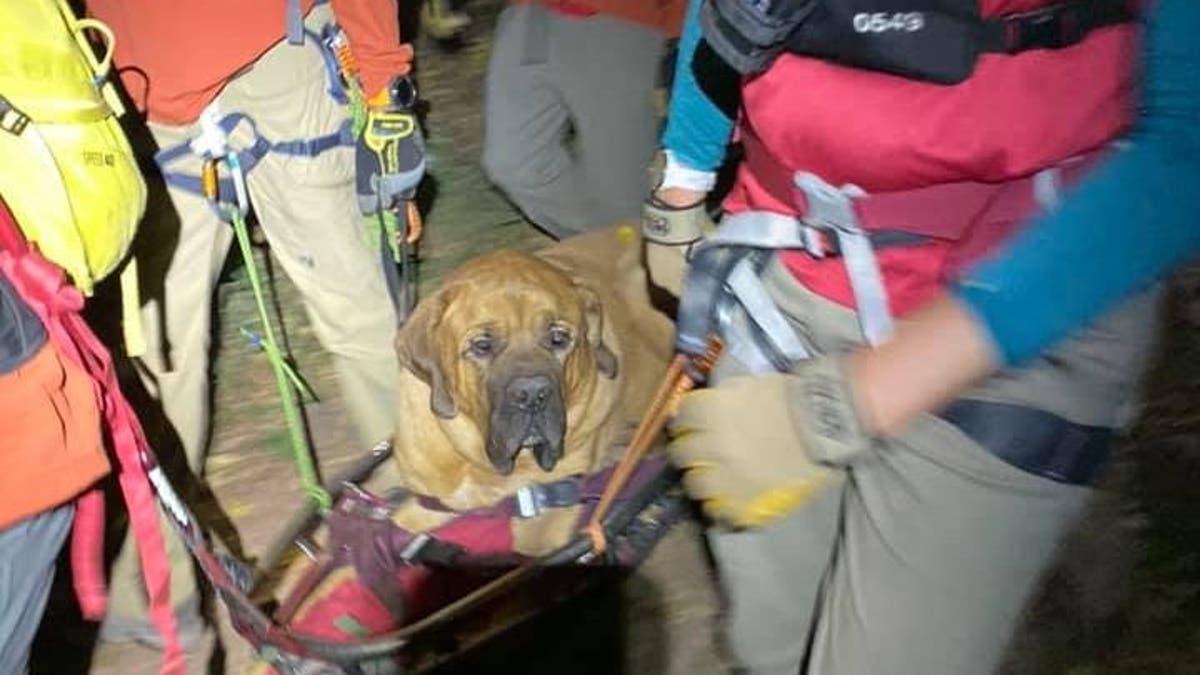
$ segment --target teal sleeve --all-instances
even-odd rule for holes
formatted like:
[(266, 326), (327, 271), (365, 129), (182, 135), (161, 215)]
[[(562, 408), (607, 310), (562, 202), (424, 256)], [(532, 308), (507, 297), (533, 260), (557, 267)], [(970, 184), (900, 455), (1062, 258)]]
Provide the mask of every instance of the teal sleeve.
[(1021, 364), (1092, 321), (1126, 297), (1162, 278), (1166, 273), (1200, 253), (1200, 215), (1191, 192), (1200, 189), (1200, 39), (1200, 3), (1193, 0), (1158, 0), (1147, 27), (1142, 104), (1129, 148), (1109, 159), (1065, 198), (1059, 208), (1032, 223), (992, 256), (966, 272), (952, 290), (983, 323), (1007, 364)]
[(675, 73), (666, 125), (662, 138), (662, 145), (665, 150), (670, 150), (679, 161), (691, 169), (714, 171), (722, 164), (735, 122), (718, 108), (717, 104), (705, 94), (697, 80), (694, 64), (695, 55), (702, 38), (699, 16), (700, 8), (704, 0), (689, 0), (676, 60)]

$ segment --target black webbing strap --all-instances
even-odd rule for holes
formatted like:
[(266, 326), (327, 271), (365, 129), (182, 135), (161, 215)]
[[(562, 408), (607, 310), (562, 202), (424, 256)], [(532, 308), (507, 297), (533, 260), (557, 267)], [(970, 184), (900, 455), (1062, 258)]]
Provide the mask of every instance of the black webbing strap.
[(1038, 10), (983, 20), (979, 51), (1012, 54), (1035, 49), (1061, 49), (1081, 42), (1092, 30), (1133, 21), (1137, 17), (1128, 0), (1078, 0), (1042, 8)]
[(1089, 485), (1095, 480), (1108, 459), (1113, 432), (1110, 428), (1077, 424), (1052, 413), (1020, 405), (961, 398), (939, 412), (938, 416), (954, 425), (973, 440), (1007, 463), (1028, 472), (1057, 482), (1075, 485)]

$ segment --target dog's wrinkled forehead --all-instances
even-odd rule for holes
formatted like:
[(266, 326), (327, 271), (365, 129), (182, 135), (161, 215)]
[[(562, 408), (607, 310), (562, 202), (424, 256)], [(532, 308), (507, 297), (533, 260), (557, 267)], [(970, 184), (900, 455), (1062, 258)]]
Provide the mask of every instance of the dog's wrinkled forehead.
[(578, 325), (584, 318), (584, 302), (574, 283), (562, 272), (531, 256), (522, 256), (510, 265), (489, 265), (474, 273), (458, 279), (446, 289), (447, 302), (442, 321), (446, 337), (460, 338), (474, 330), (486, 330), (505, 335), (527, 332), (534, 333), (540, 330), (550, 321), (564, 321)]

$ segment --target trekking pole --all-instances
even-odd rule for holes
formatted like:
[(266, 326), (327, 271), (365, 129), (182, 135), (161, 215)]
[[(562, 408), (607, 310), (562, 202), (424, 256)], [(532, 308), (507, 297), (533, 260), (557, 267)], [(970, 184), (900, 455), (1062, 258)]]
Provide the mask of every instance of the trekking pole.
[(598, 555), (603, 554), (608, 547), (603, 521), (618, 495), (624, 487), (675, 409), (683, 395), (693, 388), (708, 375), (721, 353), (723, 346), (719, 338), (710, 334), (704, 354), (695, 356), (679, 353), (674, 357), (649, 406), (606, 486), (597, 505), (585, 527), (585, 531), (590, 539), (593, 552)]

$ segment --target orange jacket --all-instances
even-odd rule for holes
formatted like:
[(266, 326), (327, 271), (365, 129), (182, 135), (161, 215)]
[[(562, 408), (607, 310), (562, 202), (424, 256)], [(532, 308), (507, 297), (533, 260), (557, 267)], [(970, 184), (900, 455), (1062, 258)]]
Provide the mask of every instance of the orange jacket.
[(93, 381), (87, 373), (63, 357), (51, 341), (47, 341), (34, 356), (17, 368), (0, 376), (0, 467), (0, 530), (22, 519), (69, 501), (83, 492), (110, 470), (102, 443), (100, 415)]
[(567, 14), (582, 14), (580, 10), (589, 9), (595, 13), (604, 14), (648, 26), (662, 33), (667, 37), (677, 37), (680, 33), (687, 4), (686, 0), (512, 0), (512, 4), (540, 4), (553, 9), (557, 6), (565, 9)]
[[(115, 61), (126, 89), (138, 108), (153, 121), (168, 124), (187, 124), (197, 120), (201, 111), (214, 99), (228, 80), (286, 36), (286, 0), (88, 0), (89, 13), (108, 24), (116, 36)], [(394, 0), (331, 0), (333, 11), (346, 34), (361, 74), (363, 88), (369, 97), (384, 87), (394, 75), (408, 73), (412, 59), (412, 46), (400, 43), (397, 6)], [(302, 11), (307, 14), (314, 0), (302, 0)]]

